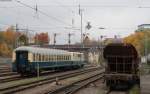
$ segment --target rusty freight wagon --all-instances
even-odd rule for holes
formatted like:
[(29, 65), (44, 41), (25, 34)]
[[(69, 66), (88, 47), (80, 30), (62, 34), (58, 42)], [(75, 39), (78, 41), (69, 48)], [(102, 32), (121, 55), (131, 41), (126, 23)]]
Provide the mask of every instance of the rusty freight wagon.
[(118, 43), (113, 43), (108, 45), (104, 48), (104, 52), (103, 54), (106, 61), (105, 78), (106, 82), (106, 86), (110, 88), (113, 88), (117, 86), (125, 86), (127, 87), (136, 84), (140, 85), (140, 80), (138, 64), (139, 66), (139, 59), (138, 54), (134, 46), (130, 44)]

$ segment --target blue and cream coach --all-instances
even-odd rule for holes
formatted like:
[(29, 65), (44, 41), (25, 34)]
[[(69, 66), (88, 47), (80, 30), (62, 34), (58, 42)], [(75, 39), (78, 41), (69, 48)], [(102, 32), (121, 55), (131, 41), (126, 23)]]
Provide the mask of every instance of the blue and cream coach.
[(36, 73), (38, 68), (41, 70), (39, 71), (46, 70), (58, 69), (75, 68), (79, 68), (84, 66), (85, 62), (83, 53), (77, 52), (71, 52), (63, 50), (53, 49), (45, 48), (35, 47), (24, 46), (16, 48), (13, 52), (12, 61), (13, 59), (13, 71), (16, 72), (23, 74), (30, 73)]

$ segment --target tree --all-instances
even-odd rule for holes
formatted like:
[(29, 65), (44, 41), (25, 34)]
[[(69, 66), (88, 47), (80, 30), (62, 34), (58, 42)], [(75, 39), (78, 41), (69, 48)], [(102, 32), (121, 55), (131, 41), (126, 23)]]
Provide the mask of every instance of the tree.
[(42, 45), (44, 44), (48, 44), (49, 42), (49, 37), (47, 31), (46, 33), (42, 33), (36, 34), (35, 39), (35, 43)]
[(17, 42), (20, 44), (18, 45), (27, 45), (28, 43), (28, 38), (25, 34), (21, 34), (23, 35), (20, 35), (18, 39), (17, 38)]
[(3, 32), (0, 32), (0, 44), (4, 41), (4, 37)]
[(13, 44), (15, 39), (15, 31), (12, 30), (14, 30), (13, 27), (9, 27), (4, 33), (5, 41), (9, 44)]
[(11, 54), (11, 52), (6, 43), (5, 44), (4, 42), (0, 44), (0, 56), (10, 56)]
[[(144, 55), (145, 49), (146, 48), (149, 54), (150, 52), (150, 30), (143, 30), (139, 32), (135, 32), (134, 34), (127, 36), (129, 37), (124, 38), (124, 42), (126, 43), (130, 43), (134, 45), (135, 46), (137, 50), (140, 55)], [(146, 44), (148, 45), (145, 45)]]

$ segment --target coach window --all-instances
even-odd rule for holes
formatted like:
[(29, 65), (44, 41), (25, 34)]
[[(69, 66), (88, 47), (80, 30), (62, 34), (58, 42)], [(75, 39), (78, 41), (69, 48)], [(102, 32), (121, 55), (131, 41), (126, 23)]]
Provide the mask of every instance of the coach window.
[(42, 56), (42, 61), (45, 61), (45, 55)]
[(41, 55), (41, 61), (43, 61), (43, 55)]
[(48, 61), (48, 55), (46, 55), (46, 61)]
[(41, 56), (41, 61), (43, 61), (43, 55), (39, 55)]
[(55, 61), (55, 55), (53, 55), (53, 61)]
[(66, 60), (68, 60), (68, 56), (66, 56)]
[(53, 54), (52, 59), (54, 62), (55, 60), (55, 56)]
[(48, 55), (48, 61), (50, 61), (50, 55)]
[(35, 61), (35, 54), (33, 54), (33, 61)]
[(57, 55), (55, 55), (55, 61), (57, 61)]
[(39, 61), (38, 54), (36, 54), (36, 60)]
[(50, 54), (49, 59), (49, 61), (52, 61), (52, 56)]
[(58, 60), (58, 56), (56, 56), (56, 62)]
[(48, 55), (46, 55), (46, 61), (48, 61)]
[(64, 56), (62, 54), (62, 60), (64, 60)]
[(61, 56), (59, 54), (59, 59), (57, 60), (61, 60)]
[(53, 61), (53, 58), (51, 54), (50, 57), (50, 61)]
[(34, 54), (34, 61), (36, 61), (37, 57), (36, 58), (36, 54)]
[(63, 60), (65, 60), (65, 56), (63, 56)]
[(47, 55), (45, 55), (45, 61), (47, 61)]
[(69, 56), (66, 56), (66, 61), (68, 57)]
[(38, 61), (40, 61), (40, 54), (38, 54)]
[(62, 62), (62, 56), (61, 54), (60, 59)]
[(61, 60), (61, 54), (59, 57), (59, 60)]
[(53, 61), (55, 61), (55, 55), (53, 55)]
[(57, 59), (59, 62), (60, 57), (58, 54)]
[(47, 55), (47, 61), (49, 61), (49, 55)]
[(62, 62), (62, 56), (61, 54), (60, 59)]
[(37, 54), (33, 54), (35, 55), (34, 58), (35, 56), (35, 60), (33, 61), (37, 61)]
[(45, 55), (43, 55), (43, 59), (41, 60), (45, 61)]
[(49, 55), (47, 55), (47, 61), (49, 61)]
[(51, 55), (49, 55), (49, 61), (53, 60), (52, 59)]
[(64, 60), (66, 60), (66, 56), (64, 56)]
[(58, 60), (57, 58), (58, 62), (60, 60), (60, 56), (58, 54)]
[(39, 53), (39, 61), (41, 61), (41, 55)]
[(33, 61), (35, 61), (35, 54), (33, 54)]

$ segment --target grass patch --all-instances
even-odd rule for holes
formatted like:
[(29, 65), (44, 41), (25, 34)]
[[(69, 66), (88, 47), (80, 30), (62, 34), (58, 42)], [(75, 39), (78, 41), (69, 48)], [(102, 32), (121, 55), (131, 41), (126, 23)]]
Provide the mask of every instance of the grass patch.
[(129, 94), (140, 94), (140, 87), (139, 89), (138, 85), (136, 85), (132, 88), (131, 89), (129, 92)]

